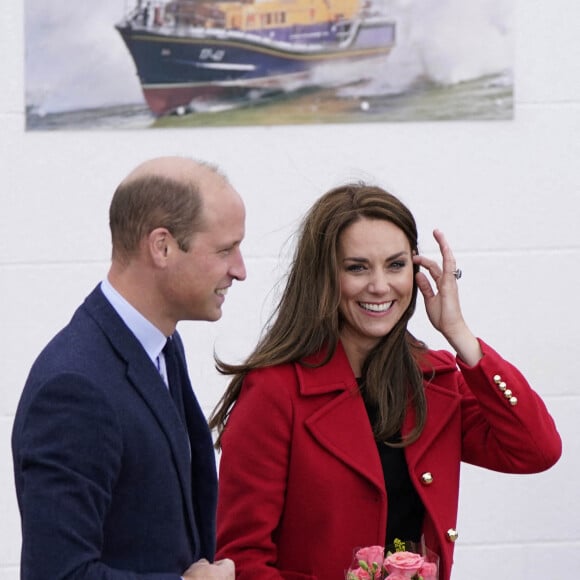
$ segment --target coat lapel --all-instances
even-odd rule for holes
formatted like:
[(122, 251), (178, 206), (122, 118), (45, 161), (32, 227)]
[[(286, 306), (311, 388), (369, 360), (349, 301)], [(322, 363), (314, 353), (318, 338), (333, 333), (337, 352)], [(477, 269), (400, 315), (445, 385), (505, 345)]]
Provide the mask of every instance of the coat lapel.
[[(427, 414), (425, 426), (419, 439), (406, 448), (406, 455), (410, 471), (417, 463), (432, 447), (433, 442), (445, 428), (455, 413), (460, 402), (460, 398), (452, 391), (444, 388), (433, 382), (434, 378), (456, 371), (455, 363), (449, 352), (444, 356), (435, 357), (430, 352), (427, 360), (422, 363), (422, 369), (424, 377), (425, 393), (427, 404)], [(404, 422), (402, 432), (403, 436), (409, 433), (415, 425), (416, 415), (413, 407), (409, 406)]]
[(305, 420), (306, 427), (317, 442), (330, 453), (369, 481), (378, 489), (385, 493), (384, 480), (380, 461), (366, 409), (355, 378), (340, 342), (335, 354), (325, 366), (315, 368), (296, 365), (301, 395), (306, 396), (336, 394)]
[[(427, 416), (425, 426), (419, 438), (405, 449), (410, 471), (417, 463), (432, 447), (433, 442), (444, 429), (451, 418), (455, 413), (459, 404), (459, 398), (450, 392), (436, 386), (427, 384), (425, 388), (427, 403)], [(409, 406), (402, 430), (403, 435), (408, 434), (413, 428), (415, 424), (415, 412), (413, 408)]]
[(352, 469), (367, 479), (378, 489), (384, 493), (384, 480), (380, 460), (365, 407), (359, 392), (343, 391), (306, 420), (306, 427), (321, 446)]
[[(306, 427), (322, 447), (368, 480), (384, 493), (384, 475), (366, 409), (355, 378), (343, 348), (339, 342), (335, 354), (325, 366), (315, 367), (296, 365), (301, 395), (308, 396), (336, 394), (323, 404), (305, 421)], [(450, 356), (429, 356), (423, 364), (427, 405), (427, 415), (425, 427), (419, 439), (408, 447), (406, 453), (410, 470), (429, 449), (434, 440), (446, 426), (459, 405), (459, 397), (454, 393), (435, 384), (430, 380), (442, 373), (454, 372), (456, 365)], [(403, 435), (408, 434), (415, 425), (415, 413), (413, 407), (409, 406), (402, 430)]]

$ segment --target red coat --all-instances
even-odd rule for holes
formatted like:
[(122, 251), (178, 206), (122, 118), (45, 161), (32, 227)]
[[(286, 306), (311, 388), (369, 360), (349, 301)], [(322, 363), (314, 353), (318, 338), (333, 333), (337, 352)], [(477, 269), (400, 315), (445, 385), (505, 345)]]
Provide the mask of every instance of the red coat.
[[(218, 556), (234, 559), (239, 580), (301, 579), (341, 580), (351, 563), (355, 547), (384, 545), (388, 504), (381, 464), (364, 404), (342, 346), (329, 363), (317, 369), (291, 364), (249, 372), (224, 433), (220, 467), (218, 513)], [(440, 580), (449, 580), (453, 556), (452, 534), (456, 525), (461, 461), (508, 473), (531, 473), (549, 469), (561, 455), (561, 440), (546, 407), (518, 370), (482, 342), (484, 356), (476, 367), (468, 367), (446, 351), (430, 351), (422, 365), (428, 412), (425, 428), (419, 439), (405, 449), (409, 472), (426, 510), (424, 529), (426, 545), (440, 556)], [(510, 402), (497, 385), (499, 374), (517, 400)], [(412, 410), (408, 413), (402, 433), (409, 432), (414, 420)]]

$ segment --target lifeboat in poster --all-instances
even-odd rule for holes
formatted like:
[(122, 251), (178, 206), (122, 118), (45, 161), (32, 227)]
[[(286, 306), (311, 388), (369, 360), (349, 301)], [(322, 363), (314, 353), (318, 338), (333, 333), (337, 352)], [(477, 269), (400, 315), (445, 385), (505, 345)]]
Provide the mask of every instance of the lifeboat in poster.
[(389, 53), (395, 44), (396, 24), (376, 7), (382, 1), (340, 0), (185, 0), (157, 1), (137, 0), (137, 4), (116, 26), (134, 61), (145, 99), (152, 114), (159, 116), (174, 112), (186, 112), (195, 99), (225, 99), (244, 96), (250, 91), (282, 90), (297, 81), (307, 85), (312, 72), (318, 66), (328, 67), (338, 63), (383, 57)]

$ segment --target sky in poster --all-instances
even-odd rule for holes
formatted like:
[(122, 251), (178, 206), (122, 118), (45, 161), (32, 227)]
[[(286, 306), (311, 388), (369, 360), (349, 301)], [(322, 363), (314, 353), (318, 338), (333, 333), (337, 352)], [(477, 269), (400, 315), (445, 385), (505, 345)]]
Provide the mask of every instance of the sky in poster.
[[(46, 113), (142, 102), (142, 96), (133, 63), (114, 26), (133, 5), (132, 0), (100, 0), (96, 2), (71, 2), (67, 0), (25, 0), (26, 22), (26, 105)], [(376, 79), (376, 92), (403, 92), (416, 78), (421, 77), (440, 83), (451, 84), (513, 69), (513, 0), (374, 0), (386, 4), (398, 24), (398, 45), (390, 56), (384, 74)]]

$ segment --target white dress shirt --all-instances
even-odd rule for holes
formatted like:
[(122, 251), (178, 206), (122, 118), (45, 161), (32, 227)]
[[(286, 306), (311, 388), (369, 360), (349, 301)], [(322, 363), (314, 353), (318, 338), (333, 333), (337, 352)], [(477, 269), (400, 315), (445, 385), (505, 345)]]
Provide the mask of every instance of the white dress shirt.
[(167, 374), (163, 352), (162, 352), (167, 340), (164, 334), (127, 301), (110, 283), (106, 277), (101, 283), (100, 287), (105, 297), (123, 321), (135, 336), (142, 346), (164, 380), (166, 385), (168, 385)]

